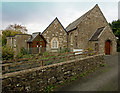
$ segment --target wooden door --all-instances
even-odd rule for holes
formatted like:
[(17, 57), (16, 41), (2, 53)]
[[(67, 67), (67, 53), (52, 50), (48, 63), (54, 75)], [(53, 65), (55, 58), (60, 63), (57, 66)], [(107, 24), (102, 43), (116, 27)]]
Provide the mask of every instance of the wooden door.
[(111, 50), (110, 52), (111, 49), (110, 42), (109, 40), (105, 42), (105, 53), (106, 55), (110, 55)]

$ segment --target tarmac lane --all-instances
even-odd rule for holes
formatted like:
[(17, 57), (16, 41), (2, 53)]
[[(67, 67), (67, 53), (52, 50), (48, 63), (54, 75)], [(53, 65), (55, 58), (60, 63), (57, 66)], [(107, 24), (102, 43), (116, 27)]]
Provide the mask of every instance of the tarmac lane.
[(67, 92), (72, 91), (118, 91), (118, 64), (119, 66), (118, 61), (118, 55), (120, 55), (118, 52), (117, 54), (113, 55), (106, 55), (105, 58), (106, 62), (106, 66), (105, 67), (101, 67), (99, 68), (95, 71), (86, 75), (85, 77), (79, 78), (67, 85), (65, 85), (57, 89), (54, 90), (57, 91), (69, 91)]

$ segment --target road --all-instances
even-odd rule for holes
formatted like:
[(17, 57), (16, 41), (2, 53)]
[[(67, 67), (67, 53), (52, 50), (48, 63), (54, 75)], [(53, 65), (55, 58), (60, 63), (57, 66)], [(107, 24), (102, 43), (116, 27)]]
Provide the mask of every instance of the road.
[(63, 86), (57, 89), (54, 90), (57, 91), (117, 91), (118, 89), (118, 55), (120, 54), (115, 54), (117, 55), (109, 55), (105, 56), (106, 64), (106, 66), (105, 67), (101, 67), (99, 68), (95, 71), (91, 73), (90, 73), (84, 77), (81, 78), (81, 77), (74, 81), (69, 84), (65, 84), (63, 88)]

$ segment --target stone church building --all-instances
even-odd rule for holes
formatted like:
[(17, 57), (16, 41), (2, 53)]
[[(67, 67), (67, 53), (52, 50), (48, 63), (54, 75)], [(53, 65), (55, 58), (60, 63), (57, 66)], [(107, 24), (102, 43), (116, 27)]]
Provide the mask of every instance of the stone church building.
[[(42, 32), (41, 37), (44, 39), (46, 51), (55, 52), (56, 52), (59, 50), (65, 49), (66, 48), (72, 51), (75, 49), (80, 49), (83, 51), (89, 48), (93, 50), (98, 52), (99, 53), (112, 54), (116, 53), (117, 49), (117, 44), (115, 35), (114, 35), (112, 30), (103, 14), (100, 9), (98, 5), (96, 4), (93, 8), (79, 18), (74, 21), (71, 23), (65, 28), (63, 27), (61, 23), (58, 19), (59, 18), (55, 18), (47, 28)], [(39, 41), (37, 38), (37, 37), (35, 38)]]
[(117, 44), (116, 42), (116, 38), (112, 31), (112, 30), (105, 18), (98, 5), (96, 4), (93, 8), (76, 20), (67, 26), (66, 29), (69, 33), (69, 40), (68, 44), (70, 49), (72, 50), (77, 48), (79, 49), (83, 49), (83, 50), (88, 48), (92, 48), (94, 50), (100, 52), (98, 53), (112, 54), (116, 53)]
[(91, 48), (93, 50), (98, 52), (99, 53), (112, 54), (116, 53), (117, 47), (116, 38), (112, 31), (112, 30), (105, 18), (98, 5), (96, 4), (93, 8), (76, 20), (68, 25), (65, 30), (64, 28), (60, 22), (57, 18), (46, 28), (42, 34), (46, 40), (47, 42), (46, 49), (49, 51), (55, 51), (59, 49), (66, 48), (66, 47), (72, 51), (75, 49), (82, 49), (83, 51), (87, 49), (87, 48)]
[(68, 47), (67, 43), (68, 45), (68, 33), (64, 28), (60, 22), (57, 17), (56, 17), (50, 25), (44, 30), (42, 34), (43, 36), (46, 40), (47, 41), (46, 48), (47, 51), (57, 52), (57, 51)]

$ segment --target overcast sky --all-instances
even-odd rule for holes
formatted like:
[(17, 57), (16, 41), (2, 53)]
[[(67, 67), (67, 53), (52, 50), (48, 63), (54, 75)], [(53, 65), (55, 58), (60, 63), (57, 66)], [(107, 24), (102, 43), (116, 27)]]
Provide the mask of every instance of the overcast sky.
[[(106, 18), (108, 22), (112, 22), (113, 20), (117, 20), (118, 18), (118, 4), (117, 0), (114, 2), (110, 1), (112, 2), (78, 2), (75, 0), (77, 2), (6, 2), (9, 0), (4, 0), (4, 2), (2, 2), (2, 29), (4, 29), (10, 24), (19, 24), (23, 25), (28, 29), (28, 33), (31, 33), (40, 31), (40, 32), (44, 31), (47, 26), (53, 21), (55, 17), (59, 17), (58, 18), (65, 28), (69, 23), (70, 23), (77, 19), (78, 18), (92, 8), (97, 4), (98, 4), (103, 13)], [(14, 1), (16, 0), (12, 0)]]

